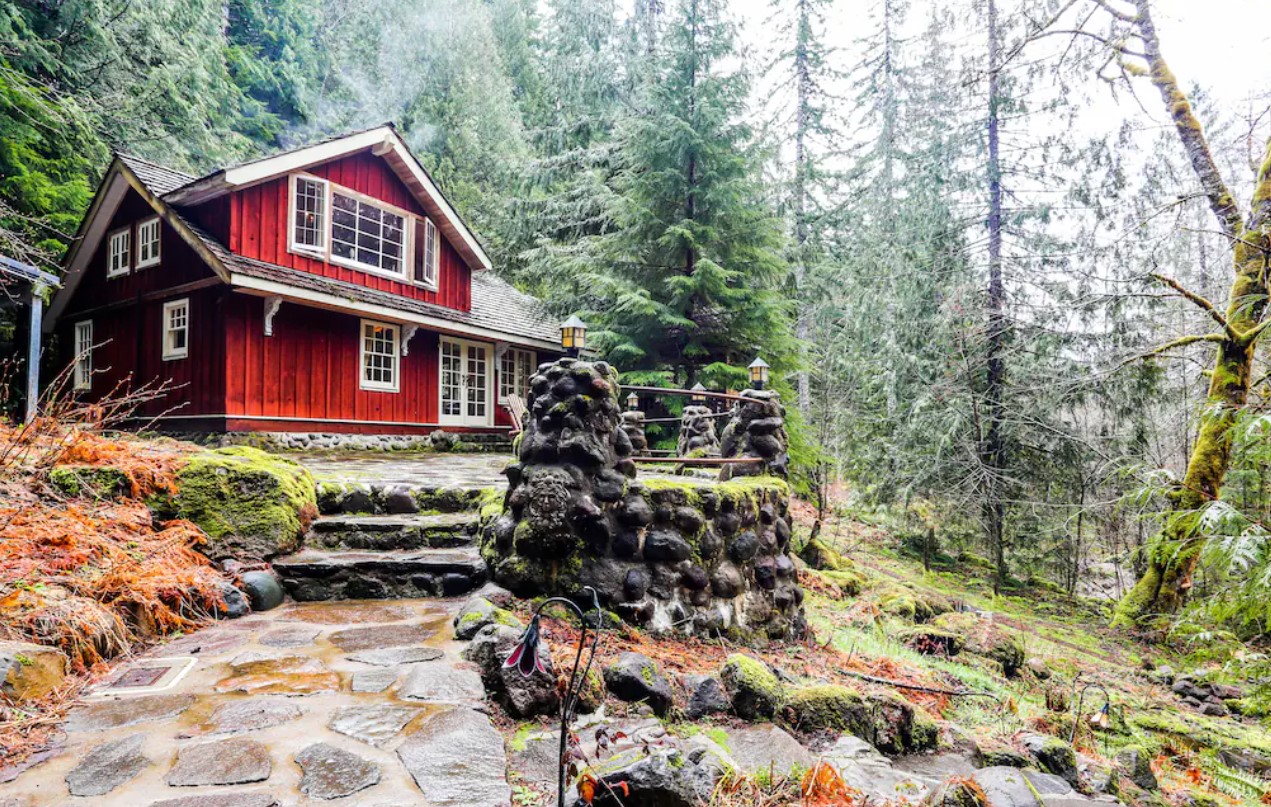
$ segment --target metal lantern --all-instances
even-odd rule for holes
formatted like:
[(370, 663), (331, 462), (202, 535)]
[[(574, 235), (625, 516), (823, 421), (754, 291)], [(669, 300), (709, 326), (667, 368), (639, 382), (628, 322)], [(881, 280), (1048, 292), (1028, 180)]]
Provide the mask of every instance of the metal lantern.
[(696, 404), (704, 404), (707, 396), (704, 393), (708, 390), (700, 382), (691, 387), (691, 401)]
[(639, 406), (639, 397), (637, 393), (633, 391), (626, 398), (627, 405), (629, 410), (634, 411), (638, 410)]
[(757, 357), (749, 366), (750, 379), (754, 389), (763, 390), (769, 378), (769, 366), (761, 357)]
[(560, 326), (561, 334), (561, 344), (567, 353), (573, 356), (578, 356), (585, 346), (586, 325), (576, 314), (571, 316)]

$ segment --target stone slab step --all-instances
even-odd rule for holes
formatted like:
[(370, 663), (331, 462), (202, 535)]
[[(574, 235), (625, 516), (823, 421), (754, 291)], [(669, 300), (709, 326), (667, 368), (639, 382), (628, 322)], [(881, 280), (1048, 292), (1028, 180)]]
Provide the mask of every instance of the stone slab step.
[(340, 515), (324, 516), (315, 520), (305, 541), (307, 547), (315, 549), (388, 550), (407, 550), (469, 546), (475, 542), (478, 518), (473, 512), (434, 515)]
[(295, 554), (274, 559), (273, 567), (289, 594), (298, 601), (312, 601), (346, 599), (383, 599), (462, 595), (482, 585), (486, 579), (486, 566), (474, 548), (362, 551), (307, 549)]
[(451, 484), (445, 485), (403, 482), (320, 481), (317, 486), (318, 511), (324, 515), (349, 514), (388, 515), (404, 515), (446, 513), (476, 513), (481, 506), (482, 498), (491, 487), (501, 492), (503, 483), (484, 485), (475, 483), (467, 485)]

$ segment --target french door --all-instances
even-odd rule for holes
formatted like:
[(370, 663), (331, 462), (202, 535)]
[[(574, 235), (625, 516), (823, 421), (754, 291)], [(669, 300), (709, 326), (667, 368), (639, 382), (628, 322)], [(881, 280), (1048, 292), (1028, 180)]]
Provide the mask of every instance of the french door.
[(492, 345), (445, 337), (440, 338), (440, 423), (445, 425), (484, 426), (493, 425), (492, 398)]

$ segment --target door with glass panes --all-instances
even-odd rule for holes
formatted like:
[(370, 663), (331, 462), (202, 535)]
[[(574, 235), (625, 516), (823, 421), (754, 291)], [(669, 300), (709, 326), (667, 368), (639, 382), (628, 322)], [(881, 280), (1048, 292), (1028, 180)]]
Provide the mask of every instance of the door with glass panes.
[(492, 379), (491, 345), (464, 340), (442, 337), (440, 341), (440, 423), (444, 425), (488, 426), (493, 424), (491, 399)]

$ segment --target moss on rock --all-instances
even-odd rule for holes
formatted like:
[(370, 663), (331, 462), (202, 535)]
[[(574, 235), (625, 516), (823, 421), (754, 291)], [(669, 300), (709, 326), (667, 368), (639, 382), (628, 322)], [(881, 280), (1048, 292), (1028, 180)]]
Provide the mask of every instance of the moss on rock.
[(862, 699), (858, 691), (839, 685), (824, 684), (804, 687), (795, 691), (784, 706), (784, 713), (788, 721), (793, 727), (807, 731), (827, 730), (848, 731), (859, 719), (862, 709)]
[(124, 498), (130, 493), (131, 485), (129, 478), (122, 470), (112, 467), (78, 466), (56, 466), (49, 471), (49, 482), (63, 495), (74, 498), (82, 497), (100, 500), (110, 500)]
[(314, 480), (306, 469), (294, 461), (253, 448), (238, 446), (193, 454), (178, 473), (178, 493), (169, 500), (155, 503), (160, 513), (192, 521), (205, 531), (210, 541), (202, 550), (214, 559), (226, 558), (263, 559), (295, 550), (317, 510)]
[(728, 656), (720, 670), (719, 677), (729, 695), (734, 713), (745, 719), (752, 720), (759, 718), (771, 719), (781, 707), (785, 699), (784, 687), (776, 676), (763, 662), (743, 654), (733, 654)]
[(819, 539), (810, 539), (799, 552), (799, 557), (810, 566), (815, 569), (839, 572), (849, 572), (854, 570), (854, 563)]

